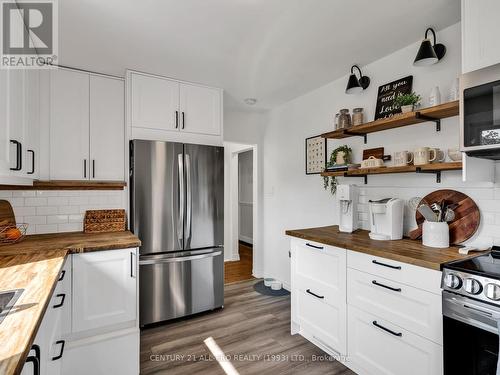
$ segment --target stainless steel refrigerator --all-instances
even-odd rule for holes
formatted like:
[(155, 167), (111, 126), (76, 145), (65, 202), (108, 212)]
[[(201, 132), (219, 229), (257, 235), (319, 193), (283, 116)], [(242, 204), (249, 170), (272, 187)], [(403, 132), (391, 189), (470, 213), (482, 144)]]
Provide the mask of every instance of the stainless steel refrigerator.
[(223, 305), (224, 270), (223, 257), (224, 164), (222, 147), (154, 141), (134, 140), (130, 144), (131, 229), (141, 240), (139, 264), (140, 322), (141, 326), (217, 308)]

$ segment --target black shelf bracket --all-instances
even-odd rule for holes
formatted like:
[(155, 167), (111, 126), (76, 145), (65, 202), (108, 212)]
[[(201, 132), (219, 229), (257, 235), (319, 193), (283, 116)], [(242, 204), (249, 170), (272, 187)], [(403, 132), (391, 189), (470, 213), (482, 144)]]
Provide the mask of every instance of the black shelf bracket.
[(365, 133), (366, 134), (353, 133), (348, 130), (344, 130), (343, 133), (343, 134), (351, 136), (356, 136), (363, 137), (364, 141), (364, 144), (367, 144), (367, 134)]
[(368, 182), (368, 178), (366, 174), (350, 175), (349, 176), (348, 172), (344, 172), (343, 177), (348, 177), (350, 178), (355, 177), (364, 178), (364, 184), (366, 185)]
[(441, 183), (441, 171), (439, 170), (423, 170), (419, 167), (416, 168), (416, 173), (426, 173), (435, 174), (436, 176), (436, 183)]
[(417, 119), (421, 119), (432, 122), (435, 122), (436, 126), (436, 131), (439, 132), (441, 131), (441, 119), (437, 119), (429, 116), (423, 115), (419, 112), (415, 112), (417, 113), (415, 114)]

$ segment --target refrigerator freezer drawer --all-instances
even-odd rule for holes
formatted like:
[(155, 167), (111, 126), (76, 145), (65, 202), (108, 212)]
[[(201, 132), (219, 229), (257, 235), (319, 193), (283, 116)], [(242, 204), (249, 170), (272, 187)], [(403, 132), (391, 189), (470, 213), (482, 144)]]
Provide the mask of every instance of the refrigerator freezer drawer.
[(219, 248), (212, 251), (195, 254), (189, 252), (184, 256), (168, 256), (151, 259), (140, 260), (140, 325), (142, 326), (153, 323), (168, 320), (217, 308), (222, 306), (224, 301), (223, 290), (223, 250)]

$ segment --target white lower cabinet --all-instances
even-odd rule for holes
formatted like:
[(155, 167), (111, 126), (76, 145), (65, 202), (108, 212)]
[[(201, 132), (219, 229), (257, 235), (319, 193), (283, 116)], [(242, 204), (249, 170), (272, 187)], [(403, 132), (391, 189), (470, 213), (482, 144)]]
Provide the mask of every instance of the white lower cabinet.
[[(39, 375), (111, 374), (132, 375), (139, 375), (139, 329), (137, 317), (138, 300), (137, 285), (137, 275), (138, 269), (136, 248), (131, 248), (76, 254), (68, 256), (56, 287), (35, 339), (34, 344), (29, 356), (36, 357), (39, 364)], [(33, 360), (28, 360), (23, 368), (22, 375), (36, 374)]]
[(371, 313), (348, 306), (348, 330), (349, 334), (348, 347), (348, 361), (347, 365), (360, 375), (441, 375), (443, 371), (442, 366), (442, 347), (431, 341), (421, 337)]
[(291, 334), (300, 334), (334, 357), (340, 357), (344, 364), (360, 375), (437, 375), (443, 372), (442, 345), (442, 318), (440, 288), (440, 272), (396, 261), (300, 239), (293, 238), (291, 242)]

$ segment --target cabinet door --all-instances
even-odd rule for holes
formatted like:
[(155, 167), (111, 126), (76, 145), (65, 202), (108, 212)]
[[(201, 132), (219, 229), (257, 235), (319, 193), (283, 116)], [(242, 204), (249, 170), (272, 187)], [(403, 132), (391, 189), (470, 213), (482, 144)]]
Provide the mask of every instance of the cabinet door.
[(50, 175), (51, 180), (80, 180), (89, 178), (89, 74), (62, 69), (58, 69), (50, 72)]
[(13, 69), (8, 72), (8, 116), (10, 152), (9, 158), (10, 162), (10, 175), (20, 177), (25, 176), (25, 169), (26, 163), (25, 152), (26, 148), (25, 137), (25, 101), (26, 79), (26, 71), (22, 69)]
[(497, 0), (462, 0), (462, 17), (463, 73), (469, 72), (500, 63), (500, 48), (498, 48), (498, 35), (500, 35), (500, 25), (498, 22), (498, 15), (500, 12), (500, 2)]
[(122, 80), (97, 76), (90, 76), (90, 148), (91, 170), (91, 178), (97, 180), (124, 180), (125, 138), (124, 107), (124, 84)]
[(73, 308), (72, 329), (74, 333), (136, 320), (137, 291), (136, 286), (136, 262), (137, 256), (136, 249), (123, 249), (73, 255), (73, 285), (72, 304)]
[(40, 153), (39, 151), (40, 141), (40, 75), (39, 70), (32, 69), (26, 71), (25, 80), (25, 148), (23, 148), (24, 158), (24, 162), (23, 169), (26, 176), (36, 180), (39, 175), (39, 167)]
[(8, 120), (8, 110), (9, 102), (8, 83), (9, 79), (8, 75), (9, 71), (2, 69), (0, 72), (0, 121), (2, 125), (0, 128), (0, 176), (6, 176), (10, 175), (10, 144)]
[(161, 78), (132, 73), (131, 78), (131, 91), (132, 109), (131, 118), (133, 127), (140, 127), (161, 130), (166, 130), (177, 131), (179, 127), (177, 119), (179, 108), (179, 83)]
[(180, 102), (181, 114), (180, 125), (181, 131), (192, 133), (212, 135), (221, 135), (221, 91), (217, 89), (187, 84), (181, 84), (180, 89)]
[(443, 370), (442, 355), (442, 346), (407, 331), (385, 320), (381, 319), (370, 313), (366, 313), (353, 307), (349, 306), (348, 323), (349, 336), (348, 340), (349, 366), (357, 373), (361, 375), (441, 375)]

